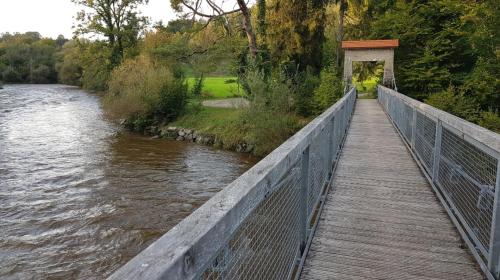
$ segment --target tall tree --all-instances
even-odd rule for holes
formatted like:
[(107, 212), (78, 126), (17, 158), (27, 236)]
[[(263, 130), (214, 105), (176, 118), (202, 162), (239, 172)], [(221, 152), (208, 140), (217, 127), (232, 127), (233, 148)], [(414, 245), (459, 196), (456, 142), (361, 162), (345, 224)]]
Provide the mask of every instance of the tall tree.
[(147, 22), (147, 19), (139, 14), (137, 10), (138, 6), (142, 4), (147, 4), (149, 0), (71, 0), (75, 3), (84, 7), (77, 15), (78, 24), (75, 31), (77, 35), (84, 35), (93, 34), (106, 37), (108, 43), (111, 50), (111, 65), (115, 66), (121, 62), (127, 49), (136, 45), (139, 33)]
[(267, 19), (267, 43), (269, 47), (271, 55), (275, 63), (282, 64), (292, 64), (301, 71), (305, 70), (309, 68), (318, 75), (322, 65), (322, 47), (324, 39), (325, 11), (326, 0), (270, 0), (266, 2), (268, 6), (266, 21)]
[(207, 19), (209, 23), (214, 20), (222, 20), (225, 24), (227, 30), (230, 31), (228, 16), (232, 14), (240, 13), (242, 16), (242, 27), (246, 34), (248, 42), (249, 52), (254, 59), (258, 53), (257, 42), (251, 19), (251, 13), (247, 3), (245, 0), (236, 0), (237, 4), (237, 7), (230, 9), (226, 9), (223, 0), (218, 3), (216, 0), (171, 0), (171, 4), (174, 9), (179, 12), (182, 12), (184, 7), (188, 10), (188, 14), (190, 14), (194, 17), (201, 17)]

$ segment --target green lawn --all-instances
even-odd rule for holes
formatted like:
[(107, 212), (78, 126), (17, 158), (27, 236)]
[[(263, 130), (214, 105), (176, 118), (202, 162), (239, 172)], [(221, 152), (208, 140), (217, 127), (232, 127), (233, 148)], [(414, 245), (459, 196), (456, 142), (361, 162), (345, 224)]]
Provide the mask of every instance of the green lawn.
[[(204, 81), (202, 93), (205, 98), (228, 98), (233, 97), (240, 96), (244, 94), (244, 93), (240, 86), (240, 93), (238, 96), (238, 84), (234, 82), (232, 83), (228, 83), (225, 81), (232, 80), (237, 80), (237, 77), (205, 77)], [(190, 90), (192, 88), (197, 78), (192, 77), (187, 79)]]
[(358, 92), (366, 92), (373, 93), (376, 91), (376, 87), (378, 83), (378, 78), (376, 77), (372, 77), (362, 82), (362, 84), (354, 78), (353, 77), (353, 82)]
[(222, 108), (218, 108), (204, 107), (195, 112), (191, 112), (182, 116), (169, 125), (193, 129), (199, 132), (204, 133), (210, 133), (219, 132), (223, 130), (229, 126), (231, 122), (235, 121), (240, 117), (241, 111), (240, 109)]

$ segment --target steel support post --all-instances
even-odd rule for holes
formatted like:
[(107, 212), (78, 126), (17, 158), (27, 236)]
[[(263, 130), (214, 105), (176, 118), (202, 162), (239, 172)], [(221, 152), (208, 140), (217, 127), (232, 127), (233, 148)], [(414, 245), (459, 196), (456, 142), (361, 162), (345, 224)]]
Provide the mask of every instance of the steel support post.
[(334, 152), (335, 154), (334, 146), (336, 141), (335, 140), (335, 117), (331, 117), (330, 123), (328, 127), (329, 131), (328, 136), (328, 160), (327, 162), (329, 163), (328, 170), (328, 177), (329, 179), (331, 175), (331, 171), (334, 160)]
[(307, 237), (308, 227), (308, 208), (309, 186), (309, 165), (310, 149), (309, 145), (303, 152), (301, 159), (301, 183), (300, 181), (301, 189), (301, 199), (300, 203), (301, 207), (300, 212), (300, 219), (301, 231), (300, 229), (301, 245), (300, 247), (301, 255), (304, 250), (306, 245), (308, 236)]
[(488, 268), (495, 278), (498, 279), (500, 278), (500, 158), (497, 158), (497, 163), (496, 184), (495, 189), (494, 204), (492, 221), (491, 226), (490, 239), (488, 260)]
[(413, 107), (412, 114), (412, 120), (411, 127), (412, 133), (411, 140), (411, 144), (410, 144), (412, 149), (415, 150), (415, 143), (416, 133), (417, 115), (417, 111), (415, 107)]
[(437, 120), (436, 127), (435, 137), (434, 150), (434, 154), (432, 172), (431, 177), (432, 175), (432, 180), (437, 183), (437, 178), (439, 170), (439, 163), (441, 155), (441, 151), (442, 133), (442, 124), (441, 120)]

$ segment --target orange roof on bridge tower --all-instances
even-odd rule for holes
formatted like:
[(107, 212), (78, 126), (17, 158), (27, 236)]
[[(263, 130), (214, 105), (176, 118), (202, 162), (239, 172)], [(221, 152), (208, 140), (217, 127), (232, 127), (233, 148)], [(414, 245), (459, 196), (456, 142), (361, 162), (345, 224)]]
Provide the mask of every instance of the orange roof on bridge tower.
[(399, 46), (399, 40), (397, 39), (394, 39), (390, 40), (371, 40), (349, 41), (342, 41), (342, 48), (345, 49), (364, 49), (385, 48), (395, 48)]

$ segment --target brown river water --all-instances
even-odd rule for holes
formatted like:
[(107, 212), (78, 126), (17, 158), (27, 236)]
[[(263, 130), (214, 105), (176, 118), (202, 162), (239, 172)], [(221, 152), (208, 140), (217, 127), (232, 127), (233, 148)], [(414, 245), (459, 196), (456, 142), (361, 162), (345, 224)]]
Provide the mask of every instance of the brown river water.
[(60, 85), (7, 85), (0, 92), (0, 279), (103, 279), (141, 251), (254, 164), (256, 160), (245, 155), (218, 150), (195, 144), (165, 140), (155, 140), (122, 132), (116, 125), (105, 117), (100, 105), (100, 98), (77, 88)]

